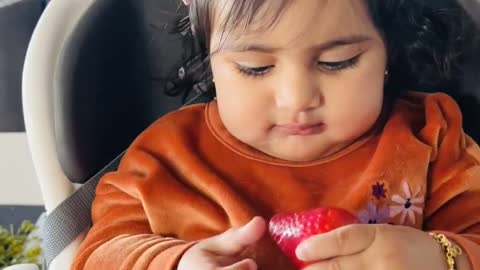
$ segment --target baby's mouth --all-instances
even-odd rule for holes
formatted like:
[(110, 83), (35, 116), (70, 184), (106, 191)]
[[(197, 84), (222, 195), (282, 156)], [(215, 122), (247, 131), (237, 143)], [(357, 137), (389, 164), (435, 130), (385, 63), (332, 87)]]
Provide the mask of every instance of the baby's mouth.
[(277, 125), (276, 128), (277, 129), (283, 133), (287, 135), (305, 136), (312, 135), (320, 133), (324, 130), (326, 125), (322, 122), (315, 122), (317, 123), (301, 124), (293, 124)]

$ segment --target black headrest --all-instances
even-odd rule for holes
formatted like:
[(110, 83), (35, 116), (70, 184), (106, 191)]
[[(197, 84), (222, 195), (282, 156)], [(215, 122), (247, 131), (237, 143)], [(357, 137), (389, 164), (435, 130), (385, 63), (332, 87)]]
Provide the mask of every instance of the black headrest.
[(95, 0), (93, 5), (83, 17), (70, 40), (68, 40), (57, 72), (54, 93), (55, 128), (59, 160), (67, 176), (74, 182), (84, 182), (126, 148), (140, 132), (156, 119), (167, 112), (180, 107), (181, 101), (164, 95), (162, 82), (152, 79), (164, 76), (171, 71), (173, 64), (178, 64), (181, 53), (180, 42), (163, 30), (167, 22), (171, 22), (179, 1), (137, 0)]

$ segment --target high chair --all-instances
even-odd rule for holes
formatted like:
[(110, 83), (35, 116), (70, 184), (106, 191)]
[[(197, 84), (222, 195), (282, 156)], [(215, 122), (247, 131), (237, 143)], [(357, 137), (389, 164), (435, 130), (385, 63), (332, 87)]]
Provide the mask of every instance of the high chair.
[[(165, 30), (176, 14), (181, 2), (174, 0), (96, 0), (52, 0), (48, 4), (33, 33), (25, 61), (23, 80), (23, 103), (27, 136), (35, 169), (41, 189), (47, 216), (79, 187), (123, 151), (142, 130), (160, 116), (183, 105), (181, 100), (164, 95), (162, 78), (172, 70), (172, 66), (180, 60), (182, 46), (180, 41)], [(77, 248), (84, 236), (84, 232), (50, 262), (49, 269), (68, 269)], [(78, 229), (84, 221), (78, 219), (83, 214), (76, 212), (67, 212), (60, 215), (72, 230)], [(52, 247), (57, 248), (62, 245), (54, 242)]]
[[(167, 33), (166, 26), (174, 17), (180, 5), (180, 0), (51, 0), (39, 22), (32, 37), (25, 61), (23, 80), (23, 102), (26, 131), (33, 161), (45, 204), (47, 220), (55, 216), (57, 223), (46, 222), (45, 236), (47, 261), (51, 270), (69, 269), (76, 251), (87, 231), (90, 223), (90, 204), (94, 194), (95, 183), (86, 189), (76, 190), (91, 178), (93, 183), (98, 180), (105, 171), (98, 172), (110, 163), (108, 170), (114, 170), (118, 159), (111, 163), (149, 123), (166, 113), (182, 106), (181, 99), (165, 96), (162, 90), (163, 82), (156, 79), (165, 77), (179, 61), (182, 52), (180, 40)], [(480, 55), (474, 55), (475, 48), (471, 48), (471, 56), (465, 72), (465, 84), (461, 91), (452, 92), (460, 104), (465, 115), (465, 129), (480, 143), (480, 125), (477, 119), (480, 108)], [(74, 196), (78, 202), (62, 210), (58, 208)], [(476, 8), (477, 0), (461, 0)]]

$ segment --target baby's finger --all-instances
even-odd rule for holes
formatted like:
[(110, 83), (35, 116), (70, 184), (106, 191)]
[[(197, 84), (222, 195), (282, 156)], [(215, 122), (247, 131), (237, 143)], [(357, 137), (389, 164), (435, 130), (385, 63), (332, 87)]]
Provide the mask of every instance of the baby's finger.
[(254, 217), (250, 222), (243, 226), (238, 228), (234, 228), (229, 230), (224, 233), (211, 238), (204, 241), (200, 243), (202, 248), (216, 254), (220, 255), (231, 256), (236, 254), (240, 252), (247, 247), (254, 244), (261, 239), (264, 234), (266, 230), (266, 224), (264, 219), (260, 217)]
[(256, 270), (257, 268), (257, 264), (251, 259), (245, 259), (241, 261), (236, 263), (229, 266), (220, 268), (219, 270)]
[(332, 231), (327, 233), (311, 237), (301, 243), (296, 250), (296, 254), (299, 259), (307, 262), (314, 261), (325, 260), (340, 256), (350, 255), (361, 252), (369, 248), (375, 240), (376, 232), (375, 226), (362, 224), (360, 225), (349, 225)]

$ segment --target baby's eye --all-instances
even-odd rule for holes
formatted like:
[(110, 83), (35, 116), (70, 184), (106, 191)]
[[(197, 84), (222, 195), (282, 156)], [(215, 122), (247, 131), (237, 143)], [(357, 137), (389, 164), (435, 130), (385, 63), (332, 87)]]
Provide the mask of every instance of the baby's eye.
[(239, 65), (238, 65), (237, 69), (241, 74), (249, 76), (258, 77), (266, 75), (274, 66), (273, 65), (269, 66), (257, 67), (250, 67)]
[[(333, 62), (325, 62), (319, 61), (318, 64), (322, 69), (329, 71), (339, 71), (347, 68), (351, 68), (355, 67), (358, 62), (360, 55), (358, 55), (348, 60)], [(238, 64), (237, 69), (241, 74), (253, 77), (259, 77), (267, 75), (271, 70), (275, 66), (271, 65), (270, 66), (252, 67), (244, 66)]]
[(352, 68), (356, 66), (358, 62), (360, 55), (358, 55), (348, 60), (333, 62), (325, 62), (319, 61), (318, 64), (320, 67), (328, 71), (339, 71), (348, 68)]

